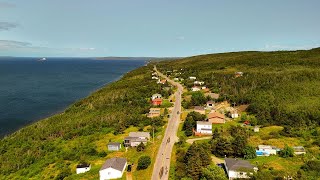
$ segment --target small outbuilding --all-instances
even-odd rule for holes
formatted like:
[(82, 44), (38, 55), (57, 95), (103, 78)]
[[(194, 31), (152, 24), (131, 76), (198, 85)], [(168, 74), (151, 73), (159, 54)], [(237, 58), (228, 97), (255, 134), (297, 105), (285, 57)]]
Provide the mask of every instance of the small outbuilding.
[(90, 171), (91, 167), (91, 165), (86, 163), (81, 163), (83, 164), (78, 164), (76, 168), (76, 172), (77, 174), (84, 173), (88, 171)]
[(111, 151), (119, 151), (121, 148), (121, 143), (117, 142), (112, 142), (108, 143), (108, 150)]
[(197, 121), (197, 126), (196, 135), (200, 135), (198, 136), (205, 135), (211, 135), (212, 133), (212, 123), (205, 121)]
[(196, 91), (200, 91), (201, 89), (197, 86), (193, 86), (191, 89), (191, 91), (195, 92)]
[(306, 154), (306, 151), (304, 147), (302, 146), (295, 146), (291, 148), (295, 149), (294, 150), (294, 154), (297, 155)]

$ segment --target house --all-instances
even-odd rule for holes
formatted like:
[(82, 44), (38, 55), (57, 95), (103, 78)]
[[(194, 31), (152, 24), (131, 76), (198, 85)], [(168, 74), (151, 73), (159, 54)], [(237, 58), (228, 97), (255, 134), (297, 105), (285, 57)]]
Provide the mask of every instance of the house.
[(294, 154), (297, 155), (306, 154), (305, 148), (302, 146), (296, 146), (292, 147), (294, 150)]
[(90, 171), (91, 167), (91, 165), (89, 164), (83, 163), (85, 164), (78, 164), (76, 168), (76, 174), (84, 173), (88, 171)]
[(206, 103), (207, 105), (206, 104), (207, 108), (211, 109), (214, 108), (214, 101), (209, 101)]
[(259, 169), (256, 167), (255, 167), (249, 163), (249, 161), (237, 159), (235, 158), (225, 158), (225, 163), (224, 163), (229, 180), (244, 178), (251, 178), (246, 174), (251, 171), (253, 173), (254, 170), (255, 172)]
[(208, 121), (215, 124), (221, 124), (225, 123), (225, 116), (222, 114), (217, 112), (213, 112), (213, 113), (208, 114)]
[(161, 108), (150, 108), (149, 112), (147, 116), (148, 117), (152, 118), (153, 117), (159, 117), (160, 115)]
[(265, 156), (276, 155), (277, 153), (277, 148), (273, 146), (267, 145), (258, 145), (258, 150), (256, 150), (256, 155), (259, 156)]
[(175, 78), (172, 80), (176, 81), (179, 81), (179, 78)]
[(152, 100), (160, 98), (161, 100), (162, 96), (161, 94), (153, 94), (151, 98)]
[(100, 178), (100, 180), (104, 180), (115, 179), (121, 178), (125, 170), (127, 165), (127, 161), (126, 158), (121, 158), (117, 157), (115, 158), (107, 159), (106, 161), (101, 168), (99, 172)]
[(206, 90), (208, 88), (206, 86), (202, 86), (201, 88), (202, 90)]
[(109, 142), (108, 145), (108, 150), (111, 151), (119, 151), (121, 148), (121, 143), (115, 142)]
[(257, 126), (254, 127), (254, 132), (259, 132), (259, 129), (261, 129)]
[(164, 79), (160, 81), (160, 84), (164, 84), (168, 81), (165, 79)]
[(235, 77), (239, 77), (243, 76), (243, 72), (235, 72)]
[(157, 99), (153, 99), (152, 101), (152, 105), (153, 105), (157, 106), (162, 104), (162, 99), (158, 98)]
[(148, 132), (131, 132), (130, 131), (129, 136), (128, 136), (124, 138), (124, 146), (127, 147), (135, 147), (139, 145), (141, 143), (145, 144), (145, 146), (150, 138), (150, 133)]
[(203, 85), (205, 83), (202, 81), (194, 81), (194, 85)]
[(148, 132), (130, 132), (129, 135), (131, 137), (137, 137), (141, 139), (145, 139), (150, 140), (150, 133)]
[(158, 80), (159, 78), (155, 76), (152, 76), (152, 79), (154, 79)]
[(219, 94), (215, 93), (205, 93), (205, 96), (208, 96), (213, 99), (218, 99), (219, 98)]
[(205, 108), (201, 106), (195, 106), (194, 109), (194, 111), (200, 113), (201, 114), (205, 114)]
[(197, 121), (196, 131), (196, 135), (211, 135), (212, 133), (212, 124), (211, 122), (203, 121)]
[(200, 91), (200, 88), (198, 86), (194, 86), (191, 88), (192, 89), (190, 90), (195, 92), (196, 91)]
[(190, 76), (189, 79), (192, 80), (196, 80), (196, 77), (192, 76)]
[(231, 118), (235, 119), (233, 118), (238, 118), (239, 116), (238, 111), (235, 109), (231, 110), (230, 113)]

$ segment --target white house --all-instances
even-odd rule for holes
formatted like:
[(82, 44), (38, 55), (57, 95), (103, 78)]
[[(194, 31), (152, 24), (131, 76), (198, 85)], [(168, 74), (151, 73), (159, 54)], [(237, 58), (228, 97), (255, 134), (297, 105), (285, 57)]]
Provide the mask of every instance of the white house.
[(105, 180), (121, 178), (126, 167), (127, 163), (127, 162), (126, 158), (120, 158), (116, 157), (116, 158), (107, 159), (106, 161), (101, 168), (99, 172), (100, 178), (100, 180)]
[(269, 145), (258, 145), (258, 150), (256, 150), (257, 157), (258, 156), (265, 156), (276, 155), (277, 153), (277, 148), (275, 147), (273, 147)]
[(207, 104), (207, 108), (210, 109), (214, 108), (214, 101), (208, 101)]
[(161, 99), (162, 97), (162, 95), (160, 94), (153, 94), (151, 98), (152, 100), (157, 99)]
[(232, 119), (237, 118), (239, 117), (238, 111), (235, 109), (230, 111), (231, 118), (234, 118)]
[(76, 172), (77, 174), (84, 173), (88, 171), (90, 171), (91, 167), (91, 165), (89, 164), (78, 164), (76, 168)]
[(259, 168), (255, 167), (249, 163), (249, 162), (245, 160), (241, 160), (232, 158), (225, 158), (225, 166), (226, 170), (229, 180), (244, 178), (250, 178), (247, 174), (248, 171), (255, 171), (255, 173), (258, 169)]
[(176, 81), (179, 81), (179, 78), (175, 78), (172, 80)]
[(147, 144), (148, 140), (150, 140), (150, 133), (148, 132), (130, 132), (128, 137), (125, 137), (124, 139), (124, 143), (125, 147), (130, 147), (128, 146), (134, 147), (138, 146), (140, 143)]
[(193, 91), (200, 91), (200, 88), (196, 86), (195, 86), (190, 89)]
[(255, 126), (254, 128), (254, 132), (259, 132), (259, 128), (260, 130), (259, 126)]
[(306, 154), (305, 148), (302, 146), (296, 146), (292, 147), (294, 150), (294, 154), (297, 155)]
[(189, 79), (192, 80), (196, 80), (196, 77), (190, 76)]
[(196, 132), (202, 134), (206, 134), (211, 135), (212, 133), (212, 124), (211, 122), (203, 121), (197, 121), (197, 125), (196, 129), (197, 128)]
[(154, 76), (152, 76), (152, 79), (157, 79), (155, 80), (160, 79), (158, 77)]
[(121, 148), (121, 143), (115, 142), (110, 142), (108, 145), (108, 151), (119, 151)]
[(194, 85), (203, 85), (205, 83), (202, 81), (194, 81)]

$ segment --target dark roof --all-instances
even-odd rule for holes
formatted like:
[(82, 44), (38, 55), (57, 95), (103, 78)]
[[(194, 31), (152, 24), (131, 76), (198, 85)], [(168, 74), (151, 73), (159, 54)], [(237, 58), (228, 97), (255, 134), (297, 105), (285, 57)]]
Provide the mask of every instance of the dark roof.
[(230, 170), (236, 170), (234, 171), (241, 169), (252, 169), (255, 167), (249, 163), (249, 162), (245, 160), (241, 160), (232, 158), (225, 158), (225, 163), (229, 171)]
[(90, 167), (90, 164), (78, 164), (76, 168), (85, 168)]
[(129, 140), (135, 142), (147, 142), (147, 139), (141, 139), (138, 137), (132, 137), (128, 136), (123, 139), (125, 140)]
[(107, 159), (105, 163), (103, 165), (100, 170), (105, 170), (103, 169), (111, 168), (121, 171), (124, 169), (124, 165), (125, 166), (127, 161), (126, 158), (120, 158), (116, 157), (116, 158)]
[(116, 146), (120, 146), (120, 143), (118, 142), (109, 142), (108, 145)]

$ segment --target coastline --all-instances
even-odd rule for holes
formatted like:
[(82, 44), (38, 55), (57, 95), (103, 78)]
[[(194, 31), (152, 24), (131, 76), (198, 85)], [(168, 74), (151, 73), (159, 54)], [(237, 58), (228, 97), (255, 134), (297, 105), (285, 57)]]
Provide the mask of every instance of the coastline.
[[(17, 126), (17, 128), (15, 129), (10, 130), (0, 135), (0, 140), (3, 139), (20, 132), (23, 129), (27, 127), (32, 126), (40, 122), (41, 121), (45, 120), (57, 115), (63, 114), (68, 108), (73, 106), (74, 105), (78, 102), (91, 96), (91, 95), (104, 88), (111, 84), (116, 82), (120, 80), (127, 74), (130, 72), (147, 65), (148, 63), (148, 61), (144, 61), (144, 63), (137, 67), (122, 73), (122, 74), (117, 77), (114, 78), (107, 82), (103, 83), (100, 85), (99, 85), (92, 90), (87, 93), (82, 97), (76, 99), (70, 103), (66, 105), (62, 106), (57, 110), (50, 113), (49, 114), (36, 119), (28, 120), (26, 124), (22, 124), (21, 126)], [(139, 58), (137, 61), (141, 61)]]

